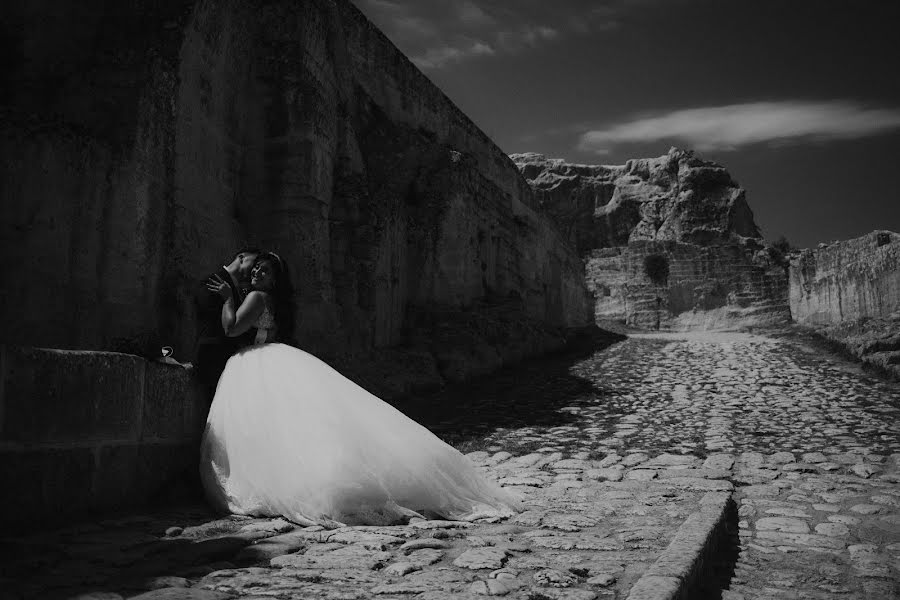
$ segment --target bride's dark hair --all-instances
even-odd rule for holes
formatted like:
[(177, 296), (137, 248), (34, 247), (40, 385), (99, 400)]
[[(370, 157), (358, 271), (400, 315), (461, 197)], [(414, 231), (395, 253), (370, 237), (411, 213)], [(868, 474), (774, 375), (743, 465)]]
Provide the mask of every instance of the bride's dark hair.
[(294, 292), (290, 277), (289, 270), (280, 255), (269, 251), (263, 251), (258, 256), (255, 262), (268, 261), (274, 268), (275, 274), (273, 287), (270, 293), (273, 301), (274, 317), (277, 330), (277, 336), (278, 341), (289, 344), (293, 343), (294, 316), (293, 293)]

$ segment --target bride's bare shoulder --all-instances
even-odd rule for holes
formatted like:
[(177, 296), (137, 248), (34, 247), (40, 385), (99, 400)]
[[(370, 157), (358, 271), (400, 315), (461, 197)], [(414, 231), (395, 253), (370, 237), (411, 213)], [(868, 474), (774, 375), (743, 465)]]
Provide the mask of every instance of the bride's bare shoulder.
[(271, 308), (272, 302), (272, 298), (270, 294), (261, 290), (251, 290), (245, 298), (245, 302), (251, 303), (254, 306), (258, 305), (264, 308)]

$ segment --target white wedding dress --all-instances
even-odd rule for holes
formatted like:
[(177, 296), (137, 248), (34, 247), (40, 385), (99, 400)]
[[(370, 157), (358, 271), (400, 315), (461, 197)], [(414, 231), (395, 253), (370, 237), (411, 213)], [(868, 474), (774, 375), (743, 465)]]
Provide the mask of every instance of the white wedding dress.
[(231, 357), (220, 379), (208, 417), (201, 448), (201, 478), (208, 497), (217, 509), (232, 513), (259, 516), (281, 516), (301, 524), (391, 524), (415, 515), (467, 521), (482, 516), (509, 516), (519, 509), (517, 497), (484, 478), (469, 460), (425, 428), (348, 379), (317, 358), (294, 347), (277, 343), (264, 343), (267, 329), (272, 326), (271, 316), (266, 310), (258, 321), (257, 344)]

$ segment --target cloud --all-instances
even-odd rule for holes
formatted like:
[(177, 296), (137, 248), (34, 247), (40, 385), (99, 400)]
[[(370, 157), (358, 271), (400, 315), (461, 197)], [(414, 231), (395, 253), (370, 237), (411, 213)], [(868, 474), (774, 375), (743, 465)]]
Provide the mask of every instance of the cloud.
[(534, 47), (544, 41), (549, 41), (558, 37), (559, 33), (556, 29), (544, 26), (526, 26), (518, 30), (512, 31), (501, 31), (496, 34), (497, 45), (510, 53), (515, 53), (523, 50), (527, 48)]
[(538, 0), (468, 0), (459, 3), (441, 2), (422, 2), (418, 0), (356, 0), (359, 7), (411, 60), (423, 69), (434, 69), (472, 58), (500, 54), (516, 54), (575, 35), (597, 34), (619, 28), (623, 14), (663, 0), (559, 0), (549, 3)]
[(488, 26), (495, 24), (495, 19), (478, 6), (472, 2), (464, 2), (459, 8), (459, 20), (463, 23), (473, 27)]
[(450, 62), (456, 62), (470, 57), (482, 55), (491, 55), (495, 53), (492, 47), (478, 41), (474, 41), (468, 46), (459, 47), (449, 46), (430, 48), (423, 54), (412, 58), (412, 62), (422, 69), (434, 68), (438, 68)]
[(852, 139), (870, 136), (900, 128), (900, 110), (867, 108), (853, 102), (841, 101), (815, 102), (782, 101), (778, 102), (760, 102), (685, 109), (640, 118), (583, 133), (580, 138), (579, 149), (604, 154), (617, 144), (677, 140), (700, 151), (733, 150), (743, 146), (762, 143), (795, 143), (805, 141)]
[(399, 15), (394, 18), (393, 22), (395, 29), (401, 32), (403, 37), (409, 37), (413, 38), (434, 36), (439, 34), (435, 24), (426, 19), (410, 15)]

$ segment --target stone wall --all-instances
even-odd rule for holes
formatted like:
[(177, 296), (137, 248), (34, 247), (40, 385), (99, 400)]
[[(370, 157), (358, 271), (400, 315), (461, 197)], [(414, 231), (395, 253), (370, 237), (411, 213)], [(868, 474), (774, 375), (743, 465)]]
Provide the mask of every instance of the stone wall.
[[(541, 211), (514, 164), (347, 0), (167, 0), (156, 2), (52, 1), (4, 7), (4, 27), (10, 45), (0, 98), (0, 245), (9, 267), (0, 297), (4, 341), (15, 344), (138, 352), (169, 343), (180, 360), (192, 359), (195, 318), (191, 294), (193, 284), (247, 242), (276, 249), (288, 261), (296, 290), (296, 337), (303, 347), (326, 357), (358, 355), (409, 343), (412, 315), (469, 312), (514, 301), (519, 322), (556, 330), (585, 325), (589, 317), (581, 260)], [(560, 334), (537, 337), (536, 351), (555, 346)]]
[(827, 338), (836, 342), (863, 361), (900, 378), (900, 234), (888, 231), (875, 231), (859, 238), (822, 245), (793, 254), (790, 261), (790, 300), (792, 317), (800, 324), (814, 329)]
[(790, 305), (794, 320), (801, 324), (815, 326), (832, 325), (847, 321), (855, 321), (866, 318), (885, 318), (900, 310), (900, 235), (887, 231), (876, 231), (856, 239), (821, 245), (816, 249), (807, 249), (793, 255), (790, 262)]
[(42, 523), (49, 524), (93, 512), (147, 503), (169, 488), (196, 479), (197, 453), (204, 410), (198, 404), (187, 370), (117, 353), (55, 350), (0, 346), (0, 476), (6, 484), (0, 505), (0, 522), (6, 530)]

